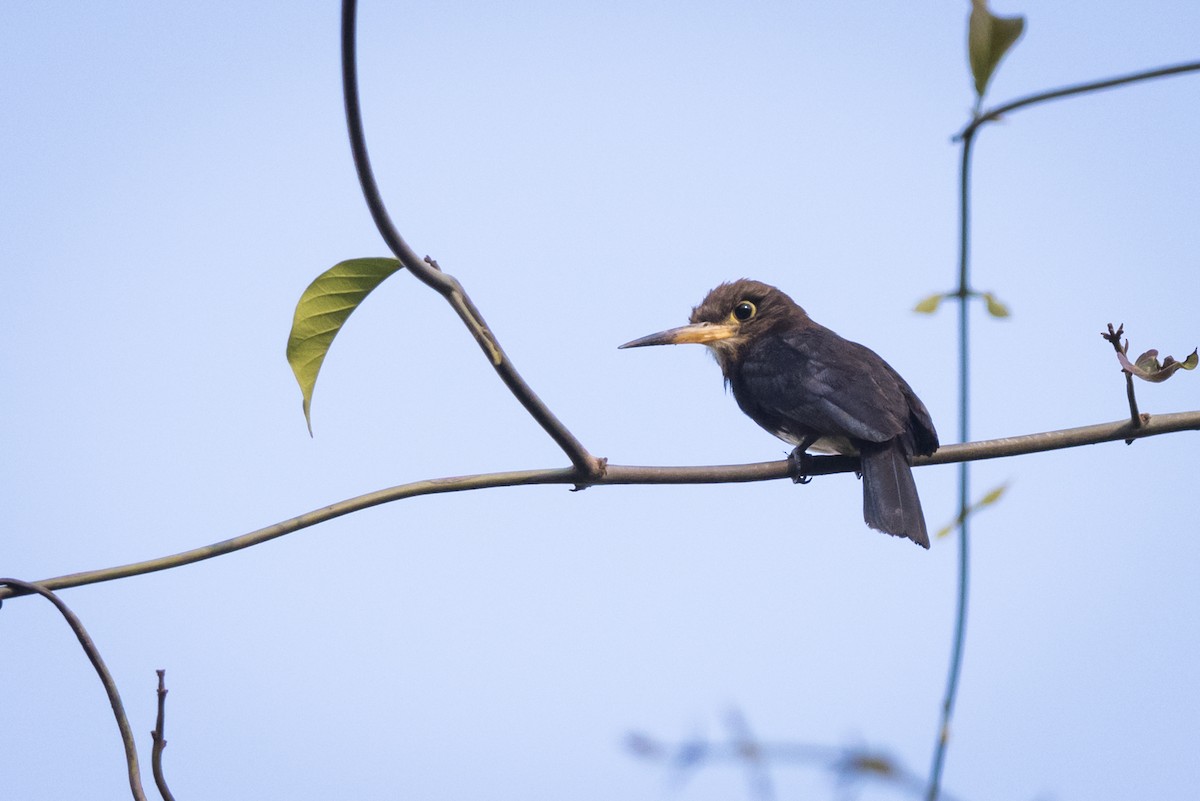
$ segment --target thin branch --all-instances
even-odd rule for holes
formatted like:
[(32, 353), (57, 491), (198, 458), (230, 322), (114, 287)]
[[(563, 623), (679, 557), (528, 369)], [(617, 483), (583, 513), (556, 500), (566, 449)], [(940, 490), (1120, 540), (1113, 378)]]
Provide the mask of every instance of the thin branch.
[(371, 167), (363, 128), (356, 65), (356, 1), (344, 0), (342, 7), (342, 74), (347, 127), (355, 166), (368, 208), (383, 239), (402, 264), (420, 280), (443, 296), (463, 321), (504, 383), (526, 410), (569, 457), (576, 470), (576, 483), (584, 487), (604, 472), (604, 460), (591, 455), (582, 444), (548, 408), (516, 370), (466, 292), (454, 277), (441, 271), (433, 260), (419, 258), (401, 236), (389, 216)]
[(152, 733), (152, 770), (156, 785), (163, 801), (174, 801), (173, 795), (168, 787), (162, 765), (162, 755), (167, 743), (165, 736), (165, 702), (168, 691), (165, 686), (165, 670), (156, 670), (158, 680), (157, 695), (157, 710), (156, 725)]
[[(531, 485), (575, 485), (579, 475), (573, 467), (481, 474), (424, 480), (385, 489), (345, 500), (234, 538), (173, 555), (127, 565), (66, 575), (39, 582), (48, 589), (60, 589), (130, 577), (182, 566), (250, 547), (366, 508), (418, 496), (492, 488)], [(1152, 416), (1143, 427), (1135, 429), (1128, 420), (978, 442), (944, 446), (931, 456), (913, 459), (914, 467), (1009, 457), (1132, 438), (1140, 438), (1200, 429), (1200, 410)], [(682, 485), (753, 482), (791, 478), (788, 459), (778, 461), (726, 466), (632, 466), (610, 465), (595, 485)], [(831, 456), (811, 458), (806, 468), (812, 476), (856, 471), (859, 466), (857, 457)], [(28, 594), (18, 589), (0, 587), (0, 599)]]
[[(927, 796), (928, 801), (937, 801), (948, 743), (949, 727), (954, 708), (963, 659), (969, 596), (970, 526), (967, 512), (970, 498), (969, 481), (969, 463), (963, 461), (958, 472), (958, 556), (956, 605), (951, 654), (929, 780)], [(959, 391), (959, 441), (969, 441), (969, 298), (972, 294), (969, 272), (970, 194), (970, 166), (975, 129), (963, 136), (960, 169), (959, 285), (956, 295), (958, 303)]]
[(68, 606), (44, 585), (11, 578), (0, 578), (0, 591), (18, 589), (22, 595), (37, 594), (48, 600), (57, 608), (73, 631), (103, 684), (119, 729), (125, 752), (130, 789), (135, 801), (147, 801), (141, 785), (137, 752), (133, 734), (125, 712), (122, 701), (114, 680), (97, 648), (79, 619)]
[(955, 139), (964, 140), (974, 134), (976, 130), (986, 123), (998, 120), (1008, 113), (1031, 106), (1080, 94), (1095, 92), (1133, 83), (1173, 76), (1190, 72), (1200, 71), (1200, 60), (1166, 67), (1152, 69), (1106, 79), (1080, 84), (1072, 85), (1027, 96), (990, 109), (976, 116)]
[[(960, 441), (969, 439), (968, 416), (969, 367), (968, 348), (968, 299), (973, 293), (969, 278), (969, 181), (972, 147), (975, 135), (983, 125), (1020, 109), (1068, 97), (1200, 70), (1200, 62), (1190, 62), (1041, 92), (1018, 99), (981, 113), (981, 97), (976, 102), (971, 121), (954, 140), (962, 143), (960, 178), (959, 285), (955, 295), (959, 301), (960, 411)], [(951, 658), (930, 774), (927, 796), (928, 801), (937, 801), (962, 662), (967, 613), (969, 576), (969, 464), (962, 463), (959, 473), (959, 554), (957, 602)], [(1132, 426), (1136, 429), (1139, 424), (1131, 377), (1127, 377), (1127, 391), (1133, 413)], [(1135, 437), (1131, 436), (1125, 439), (1128, 445)]]

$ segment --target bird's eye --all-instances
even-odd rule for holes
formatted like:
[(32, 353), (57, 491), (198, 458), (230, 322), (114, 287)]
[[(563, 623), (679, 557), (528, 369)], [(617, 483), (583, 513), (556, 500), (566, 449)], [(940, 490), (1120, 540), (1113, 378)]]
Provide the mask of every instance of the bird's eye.
[(757, 311), (756, 306), (752, 302), (743, 300), (736, 305), (733, 309), (732, 316), (740, 322), (744, 322), (754, 317)]

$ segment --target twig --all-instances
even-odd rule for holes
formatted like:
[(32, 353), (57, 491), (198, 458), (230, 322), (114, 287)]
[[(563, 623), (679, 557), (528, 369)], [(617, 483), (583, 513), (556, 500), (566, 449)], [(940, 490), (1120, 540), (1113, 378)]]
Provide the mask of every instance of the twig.
[[(227, 540), (161, 558), (120, 566), (65, 575), (39, 582), (49, 589), (59, 589), (113, 580), (174, 568), (237, 551), (370, 507), (418, 496), (492, 488), (529, 485), (574, 484), (579, 474), (572, 467), (482, 474), (423, 480), (357, 496)], [(1145, 426), (1134, 430), (1128, 420), (978, 442), (944, 446), (931, 456), (913, 459), (914, 467), (1008, 457), (1120, 440), (1130, 437), (1140, 438), (1200, 429), (1200, 411), (1155, 415)], [(726, 466), (633, 466), (611, 465), (595, 485), (674, 485), (754, 482), (790, 478), (788, 459), (778, 461)], [(841, 456), (811, 458), (808, 467), (813, 475), (854, 472), (859, 467), (858, 458)], [(0, 586), (0, 600), (28, 593)]]
[(158, 680), (157, 695), (157, 710), (156, 725), (152, 733), (152, 770), (157, 788), (164, 801), (175, 801), (167, 784), (162, 766), (162, 755), (167, 743), (165, 736), (165, 704), (167, 693), (165, 686), (165, 670), (156, 670)]
[(576, 484), (582, 487), (592, 483), (604, 472), (604, 460), (591, 455), (582, 444), (548, 408), (516, 370), (466, 292), (454, 277), (442, 271), (432, 259), (418, 257), (401, 236), (388, 214), (370, 164), (362, 121), (356, 66), (356, 0), (344, 0), (342, 7), (342, 79), (348, 132), (355, 166), (367, 205), (381, 236), (400, 262), (417, 278), (443, 296), (463, 321), (506, 386), (529, 413), (569, 457), (576, 470)]
[(1165, 67), (1152, 69), (1106, 79), (1059, 88), (1034, 94), (1000, 105), (975, 116), (969, 124), (955, 137), (955, 141), (965, 140), (974, 134), (976, 130), (986, 123), (998, 120), (1008, 113), (1031, 106), (1080, 94), (1084, 94), (1117, 87), (1128, 84), (1192, 72), (1200, 71), (1200, 60)]
[(40, 595), (52, 603), (62, 615), (75, 634), (88, 658), (91, 662), (105, 689), (119, 729), (125, 752), (130, 789), (135, 801), (146, 801), (141, 784), (137, 752), (133, 734), (114, 680), (98, 650), (82, 623), (69, 607), (43, 584), (24, 581), (12, 578), (0, 578), (0, 591), (7, 590), (11, 593), (11, 588), (19, 589), (23, 595), (30, 594)]
[[(1132, 424), (1136, 427), (1142, 425), (1143, 419), (1139, 412), (1135, 394), (1133, 375), (1126, 370), (1122, 369), (1126, 381), (1127, 397), (1129, 405)], [(1115, 329), (1110, 322), (1107, 326), (1107, 333), (1101, 331), (1101, 336), (1111, 344), (1119, 355), (1128, 355), (1128, 340), (1122, 342), (1121, 338), (1123, 334), (1123, 323)], [(1133, 439), (1127, 439), (1126, 444), (1132, 444)]]

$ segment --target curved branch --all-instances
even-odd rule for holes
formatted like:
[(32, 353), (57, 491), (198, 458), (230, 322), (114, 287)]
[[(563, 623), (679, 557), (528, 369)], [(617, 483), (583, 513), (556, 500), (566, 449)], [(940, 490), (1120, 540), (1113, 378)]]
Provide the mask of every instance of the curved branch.
[(381, 236), (400, 262), (420, 280), (443, 296), (463, 321), (507, 387), (528, 412), (567, 455), (576, 469), (576, 483), (588, 484), (603, 473), (604, 462), (590, 454), (582, 444), (549, 409), (516, 370), (466, 292), (454, 277), (441, 271), (433, 260), (419, 258), (399, 233), (388, 214), (370, 164), (362, 121), (356, 65), (356, 0), (344, 0), (342, 7), (342, 66), (343, 90), (348, 131), (354, 163), (367, 205)]
[[(161, 558), (109, 568), (69, 574), (39, 582), (48, 589), (60, 589), (130, 577), (186, 565), (247, 548), (356, 511), (391, 502), (426, 495), (511, 486), (558, 484), (576, 484), (580, 474), (572, 467), (470, 475), (423, 480), (351, 498), (227, 540)], [(1155, 415), (1136, 428), (1128, 419), (1117, 422), (942, 447), (932, 456), (913, 459), (914, 467), (1007, 457), (1128, 439), (1136, 439), (1191, 430), (1200, 430), (1200, 411)], [(742, 483), (791, 478), (788, 460), (748, 464), (717, 466), (635, 466), (609, 465), (604, 475), (594, 481), (595, 485), (636, 485)], [(859, 465), (856, 457), (830, 456), (808, 459), (806, 474), (823, 475), (854, 471)], [(0, 587), (0, 600), (29, 593), (18, 589)]]
[(1138, 82), (1177, 75), (1189, 72), (1200, 71), (1200, 61), (1153, 69), (1086, 83), (1073, 85), (1030, 95), (990, 109), (977, 116), (955, 137), (955, 141), (969, 139), (982, 125), (999, 119), (1008, 113), (1027, 107), (1075, 95), (1099, 91)]
[(125, 751), (129, 783), (135, 801), (147, 801), (141, 784), (137, 752), (133, 734), (114, 680), (99, 652), (82, 623), (69, 607), (43, 584), (27, 582), (11, 578), (0, 578), (0, 590), (11, 588), (19, 589), (22, 594), (37, 594), (47, 599), (57, 608), (73, 631), (97, 673), (104, 687), (119, 728)]

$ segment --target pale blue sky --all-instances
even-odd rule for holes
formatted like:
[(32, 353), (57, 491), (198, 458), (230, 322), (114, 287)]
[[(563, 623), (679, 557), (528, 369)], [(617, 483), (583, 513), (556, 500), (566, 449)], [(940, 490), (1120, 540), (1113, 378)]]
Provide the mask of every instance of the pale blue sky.
[[(743, 774), (726, 766), (703, 771), (677, 792), (664, 771), (623, 751), (630, 729), (668, 739), (723, 734), (721, 719), (736, 706), (765, 739), (885, 748), (919, 774), (927, 770), (951, 642), (956, 546), (944, 539), (927, 552), (864, 528), (859, 483), (841, 475), (812, 482), (675, 488), (513, 489), (405, 500), (183, 570), (64, 592), (110, 661), (148, 762), (155, 668), (169, 671), (168, 773), (179, 798), (719, 799), (747, 797)], [(333, 347), (316, 391), (310, 440), (283, 350), (294, 304), (310, 279), (341, 258), (384, 254), (355, 181), (343, 130), (336, 4), (129, 4), (7, 3), (0, 10), (0, 243), (4, 356), (0, 361), (0, 573), (32, 580), (163, 555), (229, 537), (353, 495), (426, 477), (563, 465), (566, 460), (506, 393), (449, 307), (409, 276), (399, 273), (366, 302)], [(525, 377), (592, 452), (623, 464), (727, 464), (779, 458), (787, 448), (741, 415), (702, 348), (616, 351), (628, 339), (679, 324), (711, 286), (744, 275), (781, 285), (819, 321), (881, 352), (924, 397), (947, 443), (956, 433), (954, 314), (915, 316), (913, 303), (955, 282), (957, 132), (973, 103), (964, 58), (966, 2), (782, 4), (367, 4), (359, 13), (366, 130), (383, 192), (401, 232), (463, 282)], [(977, 464), (976, 493), (1011, 481), (1004, 503), (977, 518), (969, 646), (944, 786), (966, 799), (1178, 798), (1192, 791), (1200, 731), (1200, 540), (1195, 511), (1195, 433)], [(1183, 356), (1200, 342), (1195, 302), (1200, 77), (1184, 77), (1022, 112), (980, 134), (975, 167), (974, 282), (1010, 304), (1009, 321), (975, 318), (973, 434), (982, 439), (1115, 420), (1126, 414), (1123, 382), (1100, 329), (1123, 321), (1135, 348)], [(67, 630), (45, 603), (18, 599), (0, 609), (0, 707), (11, 735), (0, 753), (0, 797), (117, 799), (127, 794), (117, 735), (98, 683)], [(995, 102), (1051, 87), (1196, 58), (1200, 8), (1190, 3), (1029, 3), (995, 10), (1028, 15), (1028, 31), (991, 86)], [(1200, 409), (1198, 375), (1138, 389), (1145, 412)], [(954, 468), (917, 471), (931, 529), (954, 515)], [(828, 776), (783, 765), (772, 771), (780, 799), (833, 797)]]

